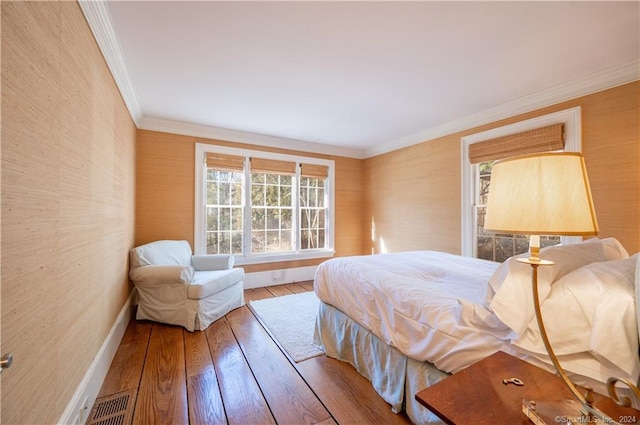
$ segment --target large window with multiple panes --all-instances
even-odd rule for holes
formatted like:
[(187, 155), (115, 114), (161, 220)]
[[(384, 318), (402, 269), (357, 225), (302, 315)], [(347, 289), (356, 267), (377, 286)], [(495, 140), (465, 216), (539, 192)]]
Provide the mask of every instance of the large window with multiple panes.
[(197, 161), (195, 244), (197, 253), (218, 254), (234, 254), (239, 263), (244, 263), (328, 256), (333, 253), (333, 161), (309, 157), (286, 155), (198, 144), (196, 149)]

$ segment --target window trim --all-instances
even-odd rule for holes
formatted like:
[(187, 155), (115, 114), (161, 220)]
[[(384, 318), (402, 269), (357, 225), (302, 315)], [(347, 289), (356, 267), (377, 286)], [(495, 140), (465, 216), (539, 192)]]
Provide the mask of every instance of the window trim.
[[(327, 210), (325, 237), (326, 248), (300, 251), (299, 245), (296, 252), (248, 254), (250, 247), (246, 247), (246, 240), (243, 235), (243, 255), (235, 255), (235, 264), (240, 265), (333, 257), (335, 253), (335, 161), (319, 158), (269, 152), (257, 150), (230, 147), (201, 143), (196, 143), (195, 150), (195, 182), (194, 217), (194, 253), (198, 255), (206, 254), (206, 215), (202, 207), (206, 199), (206, 188), (205, 184), (206, 170), (206, 153), (211, 152), (233, 155), (243, 156), (245, 161), (244, 172), (244, 185), (250, 184), (250, 170), (247, 163), (249, 157), (257, 157), (267, 159), (319, 165), (323, 165), (328, 167), (326, 188)], [(245, 229), (251, 229), (251, 216), (244, 211), (243, 225)], [(245, 187), (243, 208), (250, 204), (250, 191)], [(299, 209), (297, 200), (294, 206), (295, 221), (297, 222)], [(300, 175), (299, 166), (296, 166), (296, 176)], [(299, 190), (297, 182), (294, 190)], [(296, 200), (299, 194), (294, 193)], [(300, 227), (296, 224), (296, 228)]]
[[(565, 152), (581, 152), (582, 145), (581, 124), (581, 106), (572, 108), (541, 116), (512, 124), (491, 129), (486, 131), (465, 136), (461, 138), (461, 180), (462, 184), (461, 193), (461, 256), (477, 257), (475, 240), (476, 236), (477, 218), (473, 213), (476, 179), (476, 172), (477, 164), (471, 164), (468, 151), (469, 145), (476, 143), (557, 123), (564, 123), (565, 139)], [(580, 242), (583, 238), (574, 236), (561, 236), (561, 244), (571, 244)]]

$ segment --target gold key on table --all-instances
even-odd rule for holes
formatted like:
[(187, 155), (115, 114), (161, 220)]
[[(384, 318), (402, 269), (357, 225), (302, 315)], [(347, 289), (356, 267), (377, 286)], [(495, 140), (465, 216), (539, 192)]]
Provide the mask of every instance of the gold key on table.
[(522, 386), (525, 384), (520, 379), (516, 378), (512, 378), (506, 379), (506, 378), (501, 382), (506, 385), (510, 383), (511, 383), (517, 386)]

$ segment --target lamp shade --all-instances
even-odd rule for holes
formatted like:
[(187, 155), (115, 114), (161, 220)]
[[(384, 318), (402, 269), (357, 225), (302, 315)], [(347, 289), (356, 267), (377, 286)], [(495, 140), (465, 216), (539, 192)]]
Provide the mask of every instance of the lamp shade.
[(592, 236), (599, 232), (584, 160), (581, 154), (570, 152), (525, 155), (495, 162), (492, 169), (484, 228), (491, 231), (507, 233), (541, 235)]

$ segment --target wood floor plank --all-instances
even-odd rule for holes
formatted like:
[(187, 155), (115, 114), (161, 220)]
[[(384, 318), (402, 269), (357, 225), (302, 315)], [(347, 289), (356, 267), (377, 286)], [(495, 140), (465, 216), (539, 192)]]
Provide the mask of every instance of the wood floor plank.
[(140, 383), (133, 424), (188, 424), (188, 416), (183, 331), (181, 327), (154, 324), (152, 327), (147, 356)]
[(297, 284), (308, 291), (312, 291), (314, 290), (313, 285), (313, 281), (306, 281), (302, 282), (298, 282)]
[(287, 289), (293, 293), (298, 293), (307, 292), (307, 290), (297, 283), (290, 283), (288, 284), (282, 285), (283, 287)]
[(217, 424), (226, 425), (227, 421), (218, 383), (215, 373), (213, 368), (197, 374), (187, 377), (187, 388), (189, 404), (189, 425), (206, 425)]
[(205, 332), (201, 331), (189, 332), (184, 329), (183, 333), (185, 348), (185, 361), (187, 381), (187, 391), (189, 411), (189, 425), (210, 424), (227, 424), (223, 403)]
[[(220, 390), (224, 404), (229, 425), (260, 424), (272, 424), (276, 423), (258, 385), (230, 328), (226, 317), (215, 322), (207, 328), (205, 332), (213, 361)], [(236, 310), (248, 310), (247, 306)]]
[(325, 420), (331, 416), (275, 343), (248, 308), (244, 307), (235, 310), (227, 315), (227, 319), (254, 375), (261, 388), (274, 416), (279, 424), (313, 424)]
[(185, 363), (187, 376), (193, 376), (213, 369), (213, 364), (206, 336), (203, 331), (189, 332), (185, 330), (183, 332), (185, 351)]
[(138, 388), (142, 374), (144, 364), (152, 326), (151, 322), (145, 321), (138, 321), (132, 318), (129, 323), (100, 390), (98, 398), (107, 396), (137, 388)]
[(391, 411), (391, 407), (377, 394), (368, 380), (360, 375), (350, 364), (323, 355), (295, 364), (298, 370), (339, 424), (382, 423), (390, 425), (407, 425), (412, 424), (405, 414), (395, 414)]
[(288, 289), (285, 285), (279, 285), (275, 286), (267, 287), (267, 290), (273, 294), (275, 296), (279, 296), (290, 295), (294, 293)]
[(255, 300), (267, 298), (272, 298), (274, 295), (264, 287), (259, 287), (261, 288), (256, 288), (248, 289), (244, 291), (245, 302), (249, 302)]

